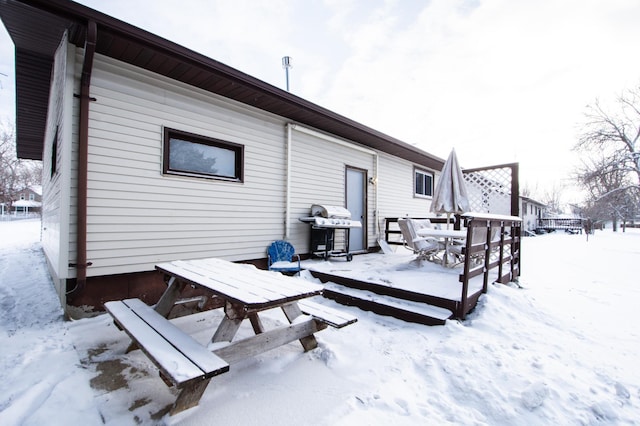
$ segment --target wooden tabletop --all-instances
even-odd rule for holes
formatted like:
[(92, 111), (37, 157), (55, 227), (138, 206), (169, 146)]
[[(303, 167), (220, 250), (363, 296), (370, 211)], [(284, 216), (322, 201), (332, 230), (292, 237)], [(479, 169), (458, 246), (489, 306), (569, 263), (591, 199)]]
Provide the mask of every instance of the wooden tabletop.
[(434, 237), (449, 238), (465, 238), (467, 234), (466, 230), (443, 229), (427, 228), (423, 228), (416, 231), (418, 235), (423, 237), (428, 236)]
[(205, 288), (229, 301), (243, 305), (248, 309), (263, 309), (279, 306), (289, 302), (321, 294), (324, 287), (299, 278), (283, 275), (279, 273), (261, 270), (251, 265), (235, 263), (216, 258), (174, 261), (156, 265), (156, 269), (176, 278), (199, 287)]

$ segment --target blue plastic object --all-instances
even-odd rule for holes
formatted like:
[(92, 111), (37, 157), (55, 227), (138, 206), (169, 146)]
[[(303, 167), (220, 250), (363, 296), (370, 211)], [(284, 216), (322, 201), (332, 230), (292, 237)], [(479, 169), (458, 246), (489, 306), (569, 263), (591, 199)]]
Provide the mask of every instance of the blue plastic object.
[(268, 248), (267, 252), (268, 256), (268, 269), (273, 271), (293, 273), (298, 272), (301, 270), (299, 255), (295, 254), (295, 250), (292, 244), (284, 240), (276, 240)]

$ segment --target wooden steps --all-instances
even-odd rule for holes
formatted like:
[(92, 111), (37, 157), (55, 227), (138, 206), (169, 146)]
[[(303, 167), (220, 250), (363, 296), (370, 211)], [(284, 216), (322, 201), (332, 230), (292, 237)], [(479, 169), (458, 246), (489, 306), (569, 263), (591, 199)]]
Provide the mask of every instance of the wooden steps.
[(399, 299), (422, 303), (439, 307), (455, 312), (459, 305), (460, 301), (425, 293), (420, 293), (404, 289), (393, 287), (378, 283), (358, 280), (336, 274), (331, 274), (310, 269), (309, 272), (316, 278), (324, 283), (331, 282), (350, 288), (355, 289), (369, 291), (381, 295), (390, 296)]
[(382, 315), (391, 316), (405, 321), (427, 325), (444, 325), (447, 319), (451, 318), (453, 314), (450, 310), (436, 306), (430, 305), (423, 302), (419, 302), (382, 294), (367, 290), (359, 289), (337, 284), (333, 282), (325, 282), (324, 296), (344, 305), (353, 306)]
[[(323, 282), (325, 287), (323, 295), (341, 304), (353, 306), (382, 315), (392, 316), (405, 321), (429, 325), (444, 325), (447, 319), (455, 317), (454, 313), (458, 311), (461, 305), (461, 300), (454, 300), (433, 295), (387, 286), (382, 284), (362, 281), (338, 275), (330, 274), (309, 269), (312, 275)], [(467, 302), (468, 306), (475, 306), (482, 292), (469, 293)]]

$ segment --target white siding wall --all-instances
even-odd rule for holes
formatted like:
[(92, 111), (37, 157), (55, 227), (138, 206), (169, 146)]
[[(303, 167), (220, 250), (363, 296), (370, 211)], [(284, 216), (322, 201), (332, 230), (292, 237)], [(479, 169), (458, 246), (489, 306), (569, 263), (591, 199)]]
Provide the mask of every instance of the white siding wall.
[[(380, 218), (380, 227), (384, 231), (384, 219), (388, 217), (401, 217), (405, 216), (414, 217), (422, 217), (434, 215), (429, 211), (431, 204), (431, 198), (417, 197), (414, 196), (414, 170), (415, 164), (397, 157), (394, 157), (388, 154), (381, 154), (379, 159), (380, 175), (378, 182)], [(439, 174), (434, 171), (434, 187), (435, 188)], [(430, 171), (426, 167), (418, 166), (422, 170)]]
[[(96, 54), (92, 77), (91, 96), (97, 99), (90, 104), (87, 244), (88, 276), (96, 276), (152, 270), (156, 263), (183, 258), (218, 257), (233, 260), (264, 258), (267, 244), (285, 234), (286, 158), (287, 133), (284, 119)], [(349, 166), (366, 170), (368, 178), (376, 175), (376, 155), (294, 130), (292, 144), (290, 239), (299, 252), (308, 252), (309, 226), (298, 221), (299, 217), (307, 216), (312, 203), (345, 206), (345, 169)], [(164, 126), (244, 145), (244, 183), (162, 175), (163, 131)], [(368, 215), (368, 246), (374, 246), (377, 233), (375, 210), (378, 190), (379, 219), (390, 216), (423, 216), (428, 213), (429, 201), (413, 197), (413, 163), (380, 153), (377, 186), (367, 185)], [(70, 190), (67, 194), (69, 225), (68, 262), (75, 262), (75, 231), (77, 127), (72, 128), (73, 145)], [(81, 72), (82, 49), (70, 48), (77, 57), (70, 60), (70, 68), (75, 62), (76, 86)], [(72, 123), (78, 120), (76, 103), (67, 109), (73, 111)], [(69, 269), (68, 276), (73, 277), (76, 271)]]
[[(538, 222), (536, 217), (535, 212), (531, 213), (531, 208), (532, 204), (525, 201), (521, 201), (522, 205), (520, 207), (521, 214), (520, 215), (522, 218), (522, 225), (526, 230), (531, 231), (535, 229)], [(533, 207), (536, 208), (538, 207)]]
[[(67, 43), (65, 35), (55, 55), (51, 89), (49, 96), (49, 102), (43, 154), (43, 197), (42, 220), (42, 244), (55, 285), (60, 298), (64, 302), (65, 289), (64, 280), (67, 276), (68, 266), (68, 228), (70, 181), (73, 129), (72, 111), (73, 107), (74, 67), (74, 52)], [(55, 159), (52, 155), (53, 143), (56, 138), (57, 131), (57, 154)], [(52, 174), (52, 162), (56, 161), (56, 172)]]
[[(72, 117), (71, 136), (71, 151), (69, 164), (70, 170), (69, 177), (71, 182), (67, 187), (69, 191), (68, 196), (68, 215), (67, 232), (68, 242), (66, 246), (68, 253), (68, 258), (70, 263), (76, 263), (77, 225), (77, 191), (78, 187), (77, 183), (78, 161), (79, 133), (80, 107), (80, 98), (73, 98), (73, 106), (71, 110)], [(74, 46), (70, 46), (70, 50), (75, 55), (75, 59), (73, 60), (75, 77), (73, 87), (73, 94), (80, 94), (80, 76), (82, 71), (84, 59), (84, 49), (78, 48)], [(76, 268), (68, 267), (67, 278), (76, 278)]]
[[(267, 243), (283, 236), (285, 123), (281, 119), (129, 66), (97, 55), (94, 66), (91, 94), (97, 101), (91, 103), (89, 138), (88, 217), (87, 243), (88, 259), (93, 264), (88, 270), (89, 276), (152, 270), (155, 263), (182, 258), (195, 258), (213, 256), (234, 260), (264, 258)], [(162, 175), (162, 147), (164, 126), (244, 145), (244, 183), (204, 179)]]
[(537, 228), (538, 220), (538, 213), (542, 207), (539, 205), (533, 202), (520, 199), (520, 214), (523, 222), (522, 226), (527, 230), (534, 230)]
[[(291, 193), (292, 197), (291, 210), (291, 241), (299, 252), (305, 253), (309, 251), (309, 240), (310, 226), (299, 221), (298, 218), (309, 216), (311, 204), (333, 205), (342, 207), (346, 206), (345, 193), (346, 166), (367, 170), (367, 177), (374, 177), (375, 167), (375, 154), (366, 152), (335, 142), (333, 137), (325, 138), (319, 137), (294, 130), (292, 134), (292, 148)], [(368, 246), (373, 244), (375, 232), (374, 222), (375, 196), (373, 185), (367, 185), (367, 192), (368, 211), (367, 236)], [(341, 248), (343, 243), (344, 231), (336, 231), (336, 248)]]

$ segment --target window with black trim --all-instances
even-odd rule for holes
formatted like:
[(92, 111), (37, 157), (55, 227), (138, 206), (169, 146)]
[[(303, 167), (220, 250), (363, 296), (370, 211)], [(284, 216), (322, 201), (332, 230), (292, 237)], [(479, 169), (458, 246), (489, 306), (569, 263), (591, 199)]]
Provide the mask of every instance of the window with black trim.
[(58, 127), (57, 125), (55, 134), (52, 142), (51, 161), (50, 176), (53, 177), (57, 171), (57, 164), (58, 158), (57, 160), (58, 155), (57, 154), (58, 148), (59, 126)]
[(418, 169), (414, 169), (414, 192), (415, 196), (424, 197), (431, 197), (433, 194), (433, 173)]
[(163, 173), (168, 174), (236, 181), (243, 182), (243, 164), (244, 146), (242, 145), (167, 128), (165, 128), (164, 139)]

